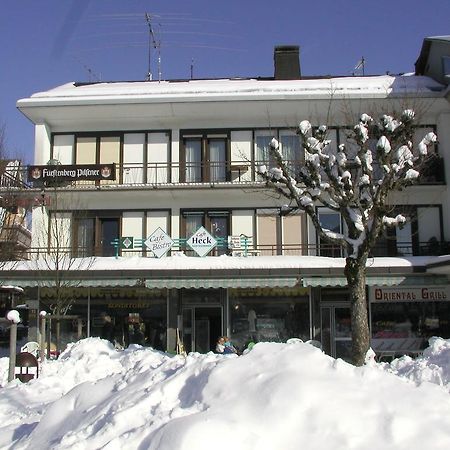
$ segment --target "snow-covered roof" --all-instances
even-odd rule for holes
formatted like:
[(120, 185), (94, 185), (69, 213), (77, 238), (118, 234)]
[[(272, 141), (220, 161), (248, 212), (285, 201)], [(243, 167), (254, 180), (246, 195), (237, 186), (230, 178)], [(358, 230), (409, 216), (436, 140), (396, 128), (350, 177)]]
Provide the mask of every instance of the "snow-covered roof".
[(420, 76), (395, 76), (386, 75), (369, 77), (346, 77), (288, 80), (244, 79), (196, 80), (174, 82), (170, 81), (152, 82), (145, 81), (123, 82), (109, 82), (86, 84), (68, 83), (47, 91), (37, 93), (28, 98), (19, 100), (17, 104), (19, 108), (37, 106), (122, 103), (134, 102), (147, 103), (191, 101), (215, 101), (280, 99), (297, 99), (343, 97), (347, 98), (400, 96), (408, 94), (421, 95), (434, 95), (443, 89), (442, 85), (428, 77)]
[[(337, 258), (310, 256), (276, 256), (236, 257), (224, 255), (216, 257), (190, 257), (183, 254), (161, 258), (131, 257), (96, 257), (92, 259), (86, 258), (86, 263), (81, 262), (72, 264), (70, 270), (79, 271), (86, 267), (90, 272), (95, 271), (180, 271), (185, 273), (191, 270), (225, 271), (230, 270), (256, 270), (293, 269), (304, 270), (308, 272), (324, 270), (343, 269), (345, 265), (345, 258)], [(406, 271), (414, 269), (424, 268), (429, 264), (437, 261), (437, 257), (427, 257), (384, 257), (370, 258), (367, 263), (368, 269), (379, 269), (387, 272), (395, 268)], [(21, 271), (38, 270), (43, 271), (48, 270), (48, 261), (39, 260), (35, 261), (23, 261), (2, 267), (2, 271)]]

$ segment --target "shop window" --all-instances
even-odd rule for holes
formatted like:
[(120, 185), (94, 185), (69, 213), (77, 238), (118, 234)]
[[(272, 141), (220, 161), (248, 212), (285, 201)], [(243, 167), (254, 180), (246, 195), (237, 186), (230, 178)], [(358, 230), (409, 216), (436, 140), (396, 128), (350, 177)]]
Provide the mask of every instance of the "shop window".
[(450, 338), (450, 303), (445, 301), (441, 302), (419, 302), (374, 303), (371, 306), (372, 344), (381, 353), (391, 351), (393, 356), (395, 352), (401, 353), (416, 352), (426, 347), (428, 339), (433, 336), (438, 336), (444, 338)]
[[(105, 316), (109, 316), (113, 325), (112, 339), (117, 345), (125, 347), (131, 344), (137, 344), (151, 347), (158, 350), (166, 350), (167, 305), (166, 290), (149, 290), (138, 288), (122, 288), (108, 289), (98, 288), (91, 290), (91, 335), (102, 337), (105, 320)], [(80, 309), (79, 314), (86, 314), (86, 308)]]
[(181, 158), (180, 158), (182, 170), (181, 177), (181, 181), (189, 183), (212, 182), (223, 182), (229, 180), (227, 165), (228, 163), (228, 137), (218, 136), (200, 135), (202, 136), (184, 136), (181, 151)]
[(279, 288), (267, 289), (230, 289), (230, 317), (231, 339), (234, 345), (240, 350), (245, 349), (250, 342), (286, 342), (287, 339), (295, 337), (305, 340), (310, 339), (309, 298), (306, 290), (299, 288)]

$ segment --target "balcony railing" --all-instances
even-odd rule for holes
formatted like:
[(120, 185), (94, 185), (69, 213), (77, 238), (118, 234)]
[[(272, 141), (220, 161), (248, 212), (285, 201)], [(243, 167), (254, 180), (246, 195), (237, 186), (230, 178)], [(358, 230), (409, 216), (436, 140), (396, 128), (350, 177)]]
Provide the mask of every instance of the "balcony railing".
[[(42, 188), (47, 186), (56, 187), (75, 187), (84, 188), (108, 186), (147, 186), (202, 185), (235, 184), (251, 184), (262, 181), (257, 174), (258, 168), (263, 164), (267, 165), (266, 161), (230, 161), (214, 162), (210, 161), (199, 163), (171, 162), (173, 163), (159, 162), (146, 164), (140, 163), (126, 163), (116, 164), (116, 180), (91, 181), (87, 180), (71, 181), (56, 180), (49, 183), (41, 181), (33, 181), (27, 180), (28, 167), (20, 167), (21, 174), (17, 177), (17, 168), (13, 169), (16, 179), (25, 180), (19, 184), (23, 187)], [(443, 159), (438, 157), (432, 157), (421, 170), (420, 184), (441, 184), (445, 183)], [(294, 171), (303, 165), (297, 160), (287, 162), (288, 166)], [(6, 172), (4, 180), (12, 180)]]
[[(226, 255), (238, 257), (251, 257), (284, 255), (285, 256), (320, 256), (338, 258), (345, 257), (345, 253), (340, 247), (326, 244), (318, 246), (314, 244), (294, 244), (274, 245), (266, 244), (252, 245), (247, 252), (234, 252), (224, 243), (210, 251), (209, 256), (215, 256)], [(153, 257), (153, 254), (144, 247), (132, 249), (117, 249), (112, 246), (108, 247), (103, 246), (85, 247), (31, 248), (26, 251), (26, 259), (34, 259), (51, 255), (50, 258), (56, 259), (65, 255), (75, 258), (97, 256), (119, 256), (123, 257), (130, 256)], [(437, 256), (450, 253), (450, 242), (442, 242), (424, 242), (415, 246), (400, 243), (396, 246), (379, 245), (372, 252), (373, 257)], [(187, 248), (185, 243), (177, 241), (167, 255), (172, 256), (181, 252), (189, 256), (196, 256), (193, 250)], [(20, 259), (25, 258), (22, 254)]]

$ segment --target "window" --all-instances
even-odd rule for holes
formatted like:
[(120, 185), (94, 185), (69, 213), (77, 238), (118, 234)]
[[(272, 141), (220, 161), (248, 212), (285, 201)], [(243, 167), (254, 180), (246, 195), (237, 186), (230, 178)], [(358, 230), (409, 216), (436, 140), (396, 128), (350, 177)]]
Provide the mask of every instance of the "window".
[(262, 288), (257, 290), (237, 289), (229, 289), (230, 336), (233, 343), (240, 350), (244, 350), (250, 342), (266, 341), (271, 342), (286, 342), (287, 339), (295, 337), (304, 340), (310, 339), (310, 320), (309, 297), (305, 288)]
[[(217, 255), (226, 254), (228, 250), (227, 242), (230, 228), (230, 213), (227, 211), (185, 211), (182, 215), (183, 219), (182, 228), (182, 232), (187, 240), (201, 227), (205, 227), (212, 236), (218, 240), (217, 246), (211, 251), (210, 255)], [(192, 251), (186, 246), (185, 249), (187, 254), (192, 255), (196, 255), (196, 253)]]
[(266, 130), (259, 130), (255, 132), (255, 161), (257, 166), (261, 165), (265, 165), (269, 167), (274, 167), (275, 163), (274, 159), (270, 151), (270, 143), (273, 138), (276, 137), (276, 131)]
[(450, 77), (450, 56), (443, 56), (442, 59), (443, 69), (443, 73), (445, 77)]
[(114, 217), (75, 217), (73, 224), (74, 231), (73, 238), (73, 252), (75, 257), (84, 257), (96, 255), (101, 256), (116, 256), (117, 248), (111, 243), (120, 237), (120, 218), (116, 216)]
[(256, 167), (264, 165), (269, 168), (276, 167), (277, 165), (276, 160), (272, 154), (270, 148), (270, 143), (274, 137), (279, 141), (281, 154), (286, 164), (287, 168), (295, 172), (296, 168), (304, 161), (304, 154), (299, 137), (293, 130), (287, 129), (275, 129), (271, 130), (256, 130), (254, 135), (255, 149), (254, 156)]
[(95, 239), (95, 224), (93, 218), (80, 218), (75, 221), (76, 248), (76, 257), (85, 257), (90, 256), (94, 254)]
[[(320, 208), (318, 212), (319, 216), (319, 220), (322, 227), (323, 228), (332, 232), (340, 234), (342, 233), (342, 226), (340, 214), (336, 212), (330, 210), (326, 208)], [(341, 247), (319, 238), (319, 256), (336, 257), (342, 257), (342, 251)]]
[(181, 155), (181, 181), (189, 183), (212, 182), (222, 182), (230, 180), (227, 167), (229, 159), (228, 154), (229, 140), (227, 136), (219, 135), (201, 134), (203, 135), (184, 136), (182, 140)]

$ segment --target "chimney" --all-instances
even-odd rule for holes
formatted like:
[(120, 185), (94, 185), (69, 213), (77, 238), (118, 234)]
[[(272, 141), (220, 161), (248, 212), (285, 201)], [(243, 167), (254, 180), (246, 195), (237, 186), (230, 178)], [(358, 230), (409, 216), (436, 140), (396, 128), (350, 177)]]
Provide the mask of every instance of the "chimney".
[(274, 78), (277, 80), (287, 80), (298, 79), (301, 77), (299, 56), (299, 46), (293, 45), (283, 45), (281, 46), (276, 46), (274, 50)]

